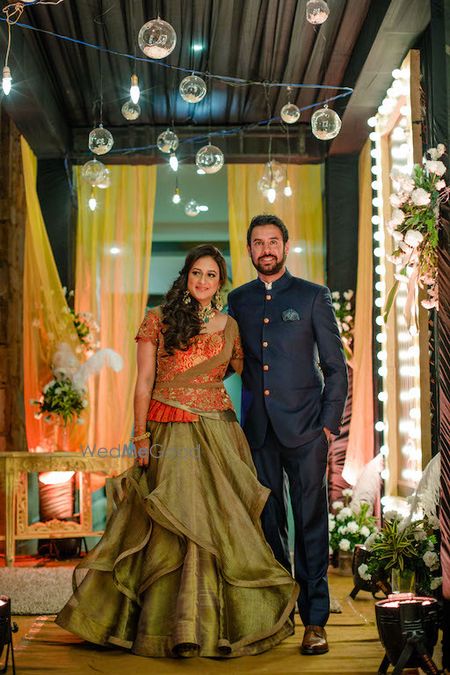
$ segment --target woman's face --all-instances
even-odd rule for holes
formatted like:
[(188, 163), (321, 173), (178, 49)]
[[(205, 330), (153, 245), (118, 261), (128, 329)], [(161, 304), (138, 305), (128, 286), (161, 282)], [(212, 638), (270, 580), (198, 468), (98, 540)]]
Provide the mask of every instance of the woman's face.
[(188, 278), (187, 287), (190, 293), (202, 306), (206, 306), (210, 303), (212, 298), (220, 286), (220, 273), (218, 265), (214, 259), (208, 255), (200, 258), (194, 262), (188, 274)]

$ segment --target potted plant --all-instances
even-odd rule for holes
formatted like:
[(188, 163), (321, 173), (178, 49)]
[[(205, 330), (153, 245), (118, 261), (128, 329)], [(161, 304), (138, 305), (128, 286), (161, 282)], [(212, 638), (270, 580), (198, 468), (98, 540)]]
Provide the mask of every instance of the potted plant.
[(330, 552), (337, 556), (338, 568), (340, 574), (352, 576), (352, 558), (356, 545), (364, 543), (369, 536), (377, 531), (376, 518), (371, 515), (372, 505), (366, 502), (361, 502), (357, 504), (352, 504), (352, 489), (348, 488), (342, 491), (343, 500), (338, 500), (332, 503), (333, 512), (329, 514)]
[(439, 552), (439, 536), (438, 523), (425, 516), (422, 520), (411, 521), (404, 519), (396, 512), (389, 512), (384, 515), (384, 525), (380, 530), (369, 537), (364, 546), (370, 554), (366, 562), (359, 565), (357, 571), (363, 581), (376, 581), (388, 577), (391, 591), (399, 593), (405, 592), (420, 593), (424, 595), (437, 594), (442, 583), (442, 577)]

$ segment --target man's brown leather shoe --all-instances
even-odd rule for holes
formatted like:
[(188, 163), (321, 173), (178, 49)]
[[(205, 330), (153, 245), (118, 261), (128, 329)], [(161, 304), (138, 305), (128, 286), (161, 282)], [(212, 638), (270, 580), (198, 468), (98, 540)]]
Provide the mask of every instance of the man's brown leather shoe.
[(305, 627), (305, 632), (300, 650), (302, 654), (309, 655), (323, 654), (329, 651), (326, 633), (324, 627), (313, 625), (309, 625)]

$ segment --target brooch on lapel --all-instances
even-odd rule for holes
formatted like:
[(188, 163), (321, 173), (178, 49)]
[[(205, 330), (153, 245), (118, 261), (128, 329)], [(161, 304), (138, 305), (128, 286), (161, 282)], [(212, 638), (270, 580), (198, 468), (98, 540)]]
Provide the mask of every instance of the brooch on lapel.
[(288, 309), (283, 311), (282, 314), (282, 320), (285, 321), (296, 321), (300, 320), (299, 314), (298, 314), (296, 310), (295, 310), (291, 308)]

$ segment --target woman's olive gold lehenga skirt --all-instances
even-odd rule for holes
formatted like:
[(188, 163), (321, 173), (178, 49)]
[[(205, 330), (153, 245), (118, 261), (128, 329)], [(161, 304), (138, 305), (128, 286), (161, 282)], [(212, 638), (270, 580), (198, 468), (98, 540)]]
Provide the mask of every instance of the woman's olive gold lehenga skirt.
[(108, 522), (103, 538), (78, 566), (76, 571), (85, 568), (89, 570), (71, 598), (55, 620), (59, 625), (93, 643), (127, 648), (136, 654), (151, 657), (185, 656), (228, 657), (256, 654), (271, 648), (294, 632), (290, 617), (298, 592), (297, 585), (283, 567), (277, 563), (262, 533), (259, 519), (269, 491), (258, 482), (247, 442), (237, 422), (209, 418), (202, 415), (197, 423), (149, 423), (154, 444), (148, 469), (134, 466), (123, 475), (124, 497)]

